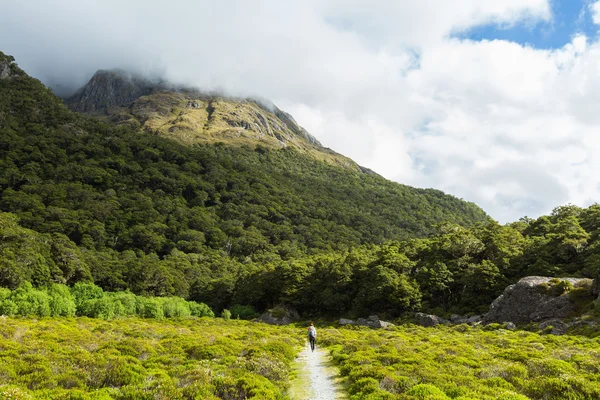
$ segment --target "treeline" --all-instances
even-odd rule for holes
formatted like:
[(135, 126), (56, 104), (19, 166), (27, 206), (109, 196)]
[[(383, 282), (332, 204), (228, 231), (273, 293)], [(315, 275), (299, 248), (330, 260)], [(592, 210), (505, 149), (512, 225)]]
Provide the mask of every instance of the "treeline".
[(206, 304), (187, 301), (179, 297), (144, 297), (135, 295), (129, 291), (117, 292), (104, 292), (102, 288), (90, 283), (77, 283), (71, 288), (61, 284), (52, 284), (42, 288), (35, 288), (27, 282), (13, 290), (0, 287), (0, 315), (13, 316), (64, 317), (83, 316), (104, 319), (132, 316), (158, 319), (176, 317), (214, 317), (214, 313)]
[(93, 282), (111, 291), (129, 290), (139, 294), (161, 296), (177, 296), (208, 304), (213, 310), (235, 309), (234, 316), (250, 317), (279, 303), (291, 305), (304, 314), (337, 316), (341, 314), (363, 316), (373, 313), (390, 316), (398, 316), (405, 312), (422, 309), (440, 313), (484, 312), (505, 287), (528, 275), (594, 277), (600, 274), (600, 204), (584, 209), (574, 206), (559, 207), (550, 215), (533, 220), (525, 218), (517, 222), (503, 226), (492, 222), (468, 229), (455, 224), (438, 225), (438, 232), (426, 238), (387, 242), (381, 245), (367, 245), (284, 260), (277, 258), (255, 262), (250, 259), (238, 260), (223, 251), (209, 251), (202, 254), (186, 253), (176, 250), (162, 258), (140, 252), (93, 251), (79, 248), (63, 236), (38, 233), (18, 226), (15, 216), (0, 213), (0, 274), (4, 277), (24, 276), (18, 283), (30, 281), (42, 286), (54, 281)]

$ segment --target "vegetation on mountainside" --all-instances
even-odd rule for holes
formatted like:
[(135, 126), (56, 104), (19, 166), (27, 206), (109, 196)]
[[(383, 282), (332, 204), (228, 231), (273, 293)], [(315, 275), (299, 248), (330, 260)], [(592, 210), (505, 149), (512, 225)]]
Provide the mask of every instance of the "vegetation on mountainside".
[(409, 326), (377, 331), (366, 328), (320, 330), (320, 342), (329, 346), (333, 359), (340, 367), (341, 374), (347, 376), (351, 399), (406, 400), (428, 399), (485, 400), (525, 400), (529, 399), (552, 400), (590, 400), (600, 398), (600, 338), (547, 335), (524, 331), (493, 330), (486, 328), (459, 325), (454, 327), (425, 328)]
[(344, 170), (315, 160), (289, 148), (277, 151), (246, 147), (237, 148), (220, 145), (185, 146), (169, 140), (116, 127), (71, 112), (39, 82), (28, 77), (13, 64), (14, 76), (0, 81), (0, 210), (17, 215), (2, 214), (0, 223), (2, 231), (0, 281), (3, 286), (15, 288), (27, 280), (38, 287), (53, 282), (72, 284), (81, 281), (94, 281), (107, 290), (131, 289), (135, 294), (174, 295), (195, 299), (211, 297), (212, 305), (222, 307), (232, 299), (234, 286), (242, 274), (252, 274), (266, 263), (291, 260), (308, 254), (343, 249), (362, 244), (427, 235), (435, 224), (446, 220), (465, 225), (488, 219), (477, 206), (433, 190), (420, 190), (390, 182), (378, 176)]
[[(558, 207), (552, 215), (501, 226), (489, 220), (477, 206), (433, 190), (415, 189), (388, 181), (378, 176), (344, 170), (313, 159), (291, 148), (278, 150), (220, 145), (185, 145), (118, 127), (70, 112), (47, 88), (12, 65), (12, 76), (0, 81), (0, 285), (14, 290), (29, 282), (40, 289), (56, 282), (72, 286), (78, 282), (93, 282), (108, 292), (129, 290), (136, 295), (175, 296), (207, 304), (219, 313), (224, 309), (263, 310), (281, 302), (295, 306), (301, 313), (364, 316), (374, 312), (391, 318), (419, 308), (442, 313), (484, 311), (505, 286), (527, 275), (596, 277), (600, 272), (600, 206), (594, 205), (584, 210), (574, 206)], [(579, 296), (584, 309), (592, 302), (589, 292)]]
[(283, 398), (292, 362), (302, 343), (303, 330), (250, 323), (244, 321), (186, 318), (159, 321), (130, 318), (108, 321), (84, 318), (46, 318), (38, 320), (2, 318), (0, 334), (0, 398), (19, 399), (126, 400), (245, 399), (275, 400)]

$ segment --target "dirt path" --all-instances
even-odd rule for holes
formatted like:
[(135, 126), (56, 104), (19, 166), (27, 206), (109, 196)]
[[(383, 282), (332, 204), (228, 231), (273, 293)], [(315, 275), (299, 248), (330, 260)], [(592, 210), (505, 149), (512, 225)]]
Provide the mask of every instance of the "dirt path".
[(337, 370), (331, 363), (326, 350), (317, 347), (313, 353), (307, 344), (296, 360), (297, 364), (295, 372), (296, 376), (292, 382), (289, 394), (292, 400), (339, 400), (348, 399), (344, 391), (341, 386), (339, 374)]

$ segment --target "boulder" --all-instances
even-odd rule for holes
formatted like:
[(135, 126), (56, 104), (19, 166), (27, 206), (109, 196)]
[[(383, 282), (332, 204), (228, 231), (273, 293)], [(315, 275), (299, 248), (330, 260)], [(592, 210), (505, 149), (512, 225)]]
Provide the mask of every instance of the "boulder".
[[(508, 286), (504, 291), (492, 304), (488, 313), (484, 315), (483, 322), (488, 323), (496, 322), (501, 323), (506, 322), (523, 323), (543, 321), (550, 319), (571, 317), (577, 310), (576, 305), (570, 300), (568, 295), (557, 293), (550, 288), (557, 284), (557, 278), (530, 276), (521, 279), (516, 284)], [(559, 284), (568, 283), (575, 286), (586, 279), (570, 278), (560, 278)]]
[(366, 318), (360, 318), (356, 321), (349, 319), (342, 318), (338, 321), (340, 325), (352, 325), (367, 326), (373, 328), (384, 328), (396, 326), (394, 324), (389, 322), (380, 320), (377, 315), (373, 315)]
[(453, 324), (457, 324), (466, 323), (467, 321), (467, 317), (455, 314), (452, 314), (450, 318), (450, 320)]
[(550, 319), (552, 320), (547, 320), (540, 323), (538, 327), (540, 330), (544, 330), (550, 327), (552, 328), (550, 332), (551, 334), (556, 335), (564, 335), (569, 327), (569, 325), (562, 321), (558, 319)]
[(298, 320), (300, 318), (298, 313), (293, 309), (289, 307), (281, 305), (269, 310), (260, 316), (256, 321), (262, 322), (273, 325), (286, 325)]
[(437, 316), (428, 314), (420, 313), (416, 313), (415, 316), (416, 323), (421, 326), (428, 327), (435, 326), (441, 324), (448, 324), (451, 322), (447, 320)]
[(505, 328), (509, 330), (514, 330), (516, 329), (516, 325), (512, 322), (508, 322), (505, 324)]
[(385, 321), (381, 321), (378, 317), (377, 315), (373, 315), (366, 318), (368, 319), (360, 318), (358, 319), (355, 324), (357, 325), (366, 326), (373, 328), (384, 328), (394, 326), (396, 326), (393, 324)]

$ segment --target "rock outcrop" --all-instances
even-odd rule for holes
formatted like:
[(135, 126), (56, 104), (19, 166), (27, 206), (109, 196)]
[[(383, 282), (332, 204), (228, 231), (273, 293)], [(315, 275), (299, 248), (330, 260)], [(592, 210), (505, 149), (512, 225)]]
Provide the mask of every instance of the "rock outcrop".
[(262, 322), (273, 325), (287, 325), (295, 321), (299, 320), (299, 315), (296, 310), (289, 307), (279, 305), (261, 315), (256, 321)]
[(360, 318), (356, 321), (354, 320), (342, 318), (338, 321), (340, 325), (352, 325), (365, 326), (378, 329), (379, 328), (384, 328), (396, 326), (394, 324), (389, 322), (380, 320), (377, 315), (373, 315), (366, 318)]
[(65, 102), (75, 111), (93, 114), (104, 114), (108, 113), (109, 109), (116, 106), (125, 107), (132, 103), (141, 96), (151, 94), (158, 84), (149, 80), (129, 74), (119, 70), (99, 70), (94, 75), (88, 83), (88, 84), (78, 91)]
[(490, 311), (484, 316), (483, 323), (489, 323), (496, 322), (500, 323), (507, 322), (521, 323), (538, 322), (552, 319), (572, 317), (577, 310), (576, 304), (572, 302), (566, 293), (561, 293), (560, 287), (572, 285), (576, 286), (590, 281), (586, 279), (568, 278), (554, 278), (533, 276), (523, 278), (513, 285), (507, 287), (502, 294), (491, 304)]
[(13, 74), (12, 67), (14, 64), (14, 58), (11, 56), (7, 56), (2, 53), (0, 53), (0, 80), (6, 79), (11, 77)]
[(422, 313), (415, 313), (415, 323), (420, 326), (429, 327), (435, 326), (441, 324), (450, 324), (450, 321), (435, 315), (428, 314)]

